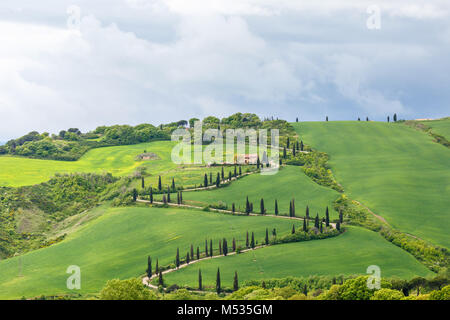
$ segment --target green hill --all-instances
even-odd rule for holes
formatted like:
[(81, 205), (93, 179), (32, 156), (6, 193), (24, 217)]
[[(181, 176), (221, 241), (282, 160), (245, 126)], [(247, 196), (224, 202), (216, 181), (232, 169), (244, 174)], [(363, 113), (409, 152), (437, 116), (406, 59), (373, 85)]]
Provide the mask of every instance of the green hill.
[(430, 127), (434, 133), (446, 137), (448, 141), (450, 138), (450, 117), (445, 118), (437, 120), (421, 121), (420, 122), (428, 127)]
[(352, 198), (359, 201), (384, 218), (394, 227), (442, 246), (450, 247), (450, 239), (448, 235), (450, 224), (448, 217), (450, 205), (450, 149), (434, 142), (432, 138), (426, 134), (402, 124), (370, 122), (311, 122), (295, 123), (294, 127), (303, 140), (314, 148), (326, 152), (330, 155), (330, 164), (338, 181)]
[[(304, 216), (307, 204), (310, 209), (310, 215), (315, 216), (317, 212), (322, 218), (325, 214), (325, 207), (329, 206), (331, 210), (332, 202), (338, 198), (339, 193), (331, 189), (317, 185), (310, 178), (305, 175), (300, 167), (292, 166), (287, 166), (282, 168), (274, 175), (269, 175), (253, 174), (234, 182), (223, 188), (205, 191), (189, 192), (183, 192), (183, 199), (188, 203), (196, 205), (216, 204), (220, 201), (226, 204), (230, 210), (233, 202), (235, 203), (237, 209), (245, 210), (246, 198), (248, 196), (250, 202), (253, 202), (254, 208), (254, 212), (260, 212), (260, 201), (263, 197), (267, 213), (274, 214), (275, 199), (277, 199), (279, 211), (281, 215), (288, 215), (289, 211), (289, 203), (294, 197), (297, 216)], [(330, 217), (338, 218), (337, 212), (330, 210)]]
[(365, 274), (368, 266), (377, 264), (381, 270), (381, 277), (397, 276), (403, 278), (411, 278), (418, 275), (423, 276), (429, 276), (434, 275), (410, 255), (401, 249), (389, 243), (376, 233), (358, 227), (348, 227), (348, 231), (338, 237), (316, 241), (284, 244), (256, 250), (240, 254), (208, 260), (204, 260), (182, 269), (165, 275), (164, 280), (167, 285), (176, 284), (198, 287), (198, 269), (201, 269), (204, 286), (214, 287), (216, 279), (217, 268), (220, 268), (222, 286), (232, 287), (234, 272), (237, 271), (241, 284), (246, 280), (256, 280), (287, 277), (297, 277), (313, 275), (340, 275)]
[[(237, 216), (183, 209), (134, 207), (130, 208), (109, 208), (101, 207), (97, 209), (106, 211), (100, 217), (88, 223), (59, 243), (52, 246), (34, 251), (21, 256), (0, 261), (0, 299), (36, 296), (43, 294), (82, 293), (96, 293), (105, 285), (106, 281), (115, 278), (125, 279), (145, 274), (147, 256), (151, 255), (155, 262), (159, 259), (160, 267), (174, 262), (177, 248), (180, 247), (180, 255), (184, 257), (192, 244), (204, 253), (205, 239), (213, 239), (214, 249), (218, 250), (218, 241), (225, 237), (231, 242), (234, 236), (239, 246), (245, 244), (246, 231), (255, 232), (255, 238), (261, 242), (264, 238), (266, 228), (276, 228), (279, 235), (287, 234), (292, 230), (292, 220), (267, 217)], [(81, 290), (76, 292), (66, 289), (67, 269), (71, 264), (81, 267)], [(300, 227), (301, 222), (295, 221), (296, 227)]]

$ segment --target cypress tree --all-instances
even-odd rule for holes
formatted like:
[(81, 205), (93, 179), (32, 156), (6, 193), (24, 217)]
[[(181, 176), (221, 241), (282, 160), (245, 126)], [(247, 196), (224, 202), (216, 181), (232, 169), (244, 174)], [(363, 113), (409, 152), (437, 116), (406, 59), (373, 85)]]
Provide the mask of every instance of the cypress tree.
[(150, 203), (153, 203), (153, 189), (154, 188), (150, 187)]
[(341, 225), (339, 221), (336, 223), (336, 228), (339, 232), (341, 230), (340, 225)]
[(219, 240), (219, 255), (222, 255), (222, 251), (223, 253), (222, 248), (222, 242), (223, 241)]
[(190, 257), (189, 252), (187, 252), (186, 257), (186, 262), (188, 265), (190, 261)]
[(287, 141), (286, 146), (288, 149), (290, 146), (290, 139), (291, 138), (287, 137)]
[(233, 284), (233, 290), (236, 291), (239, 289), (238, 280), (238, 275), (236, 270), (235, 272)]
[(152, 263), (151, 258), (152, 257), (148, 256), (148, 264), (147, 271), (147, 275), (150, 279), (152, 276)]
[(328, 123), (328, 116), (326, 116), (326, 120)]
[(296, 143), (296, 150), (299, 151), (300, 150), (300, 146), (298, 140)]
[(197, 248), (196, 253), (196, 257), (198, 261), (200, 258), (200, 250), (198, 246)]
[(159, 272), (159, 277), (158, 282), (159, 286), (164, 286), (163, 275), (162, 276), (162, 271)]
[(236, 252), (236, 242), (235, 238), (233, 238), (232, 247), (233, 252)]
[(165, 193), (163, 195), (163, 203), (166, 204), (167, 204), (167, 201)]
[(250, 204), (248, 198), (248, 197), (247, 195), (246, 202), (246, 211), (245, 211), (248, 216), (250, 212)]
[(286, 153), (286, 147), (283, 147), (283, 159), (286, 159), (287, 154)]
[(393, 117), (393, 121), (396, 122), (397, 122), (397, 114), (395, 113)]
[(224, 169), (222, 165), (221, 170), (221, 176), (223, 182), (225, 180), (224, 175)]
[(159, 176), (158, 183), (158, 190), (161, 191), (162, 191), (162, 187), (161, 176)]
[(234, 166), (234, 177), (237, 177), (237, 168), (238, 167)]
[(343, 223), (343, 214), (341, 209), (339, 212), (339, 222), (342, 223)]
[(155, 270), (155, 274), (158, 274), (159, 272), (159, 262), (157, 258)]
[(217, 294), (220, 294), (221, 290), (221, 282), (220, 275), (220, 271), (219, 267), (217, 271), (216, 282), (216, 290)]
[(292, 201), (290, 201), (289, 213), (289, 217), (292, 217)]
[(261, 197), (260, 206), (260, 211), (262, 212), (259, 212), (263, 215), (265, 214), (265, 210), (263, 197), (262, 199)]
[(293, 234), (295, 234), (295, 225), (293, 224), (291, 232)]
[(209, 184), (212, 185), (212, 172), (210, 172), (209, 179)]
[(226, 256), (227, 256), (228, 252), (228, 246), (227, 241), (224, 237), (223, 242), (223, 255)]
[(231, 181), (232, 177), (232, 173), (233, 172), (229, 171), (228, 180)]
[(168, 204), (169, 203), (171, 202), (170, 195), (170, 190), (168, 186), (167, 200)]
[(174, 178), (172, 178), (172, 189), (174, 192), (176, 188)]
[(298, 116), (296, 119), (296, 122), (298, 122)]
[(292, 217), (295, 217), (295, 199), (292, 199)]
[(323, 233), (323, 224), (324, 223), (320, 222), (320, 233)]
[(133, 201), (135, 202), (137, 201), (138, 193), (136, 189), (133, 189), (132, 193)]
[(260, 162), (259, 155), (257, 158), (257, 169), (259, 169), (261, 164)]
[(194, 259), (194, 249), (192, 244), (191, 243), (190, 252), (190, 256), (193, 261)]
[(294, 145), (293, 143), (292, 152), (292, 153), (295, 158), (296, 154), (295, 143)]
[(206, 238), (205, 241), (205, 257), (208, 257), (208, 244)]
[(253, 203), (250, 203), (250, 213), (254, 212), (253, 211)]
[(255, 246), (254, 231), (253, 233), (252, 231), (251, 244), (251, 248), (254, 249), (255, 247)]
[(309, 208), (307, 205), (306, 210), (306, 219), (309, 219)]
[(221, 186), (220, 185), (220, 177), (219, 173), (217, 173), (216, 186), (217, 187)]
[(325, 217), (326, 221), (325, 219), (326, 225), (326, 227), (329, 227), (329, 214), (328, 205), (326, 208), (326, 219)]
[(206, 173), (205, 172), (204, 179), (204, 187), (208, 187), (208, 178)]
[(141, 177), (141, 185), (142, 189), (145, 189), (145, 181), (144, 177)]
[(209, 247), (210, 251), (210, 257), (213, 257), (213, 249), (212, 240), (210, 240), (210, 249)]
[(278, 206), (277, 199), (275, 199), (275, 215), (278, 215), (279, 214), (278, 210)]
[(358, 121), (360, 121), (360, 117), (358, 117)]
[(317, 213), (315, 220), (315, 228), (317, 228), (318, 230), (319, 226), (319, 217)]
[(235, 213), (235, 203), (232, 203), (232, 212)]
[(180, 259), (179, 252), (179, 248), (177, 248), (176, 258), (175, 262), (176, 264), (176, 268), (178, 269), (180, 265)]
[(300, 150), (303, 151), (304, 151), (304, 145), (302, 140), (300, 143)]
[(303, 231), (306, 232), (307, 232), (306, 217), (305, 217), (303, 221)]
[(249, 233), (247, 230), (246, 239), (246, 248), (249, 248)]
[(308, 289), (306, 283), (303, 288), (303, 293), (306, 297), (308, 293)]
[(183, 202), (183, 198), (182, 191), (179, 192), (180, 196), (180, 204), (184, 203)]
[(366, 121), (369, 121), (369, 119), (370, 118), (366, 117)]
[(240, 164), (239, 166), (239, 176), (243, 175), (242, 174), (242, 170)]
[(178, 191), (177, 194), (177, 204), (180, 205), (180, 196)]
[(388, 115), (387, 117), (387, 121), (389, 124), (390, 120), (390, 117)]
[(265, 243), (267, 246), (269, 243), (269, 238), (268, 229), (266, 228)]
[(202, 276), (201, 271), (199, 268), (198, 279), (198, 289), (201, 290), (202, 290), (203, 286), (202, 288)]

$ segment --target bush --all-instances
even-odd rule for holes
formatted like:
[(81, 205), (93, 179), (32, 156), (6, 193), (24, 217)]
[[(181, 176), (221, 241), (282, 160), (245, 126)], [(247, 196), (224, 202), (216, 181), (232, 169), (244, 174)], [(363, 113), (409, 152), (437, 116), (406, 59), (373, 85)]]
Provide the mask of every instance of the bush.
[(144, 285), (143, 284), (140, 279), (134, 278), (127, 280), (120, 280), (116, 279), (108, 281), (105, 287), (101, 290), (100, 295), (100, 300), (158, 300), (158, 296)]
[(401, 292), (396, 290), (388, 289), (381, 289), (376, 291), (371, 299), (372, 300), (401, 300), (403, 297), (404, 299), (404, 294)]

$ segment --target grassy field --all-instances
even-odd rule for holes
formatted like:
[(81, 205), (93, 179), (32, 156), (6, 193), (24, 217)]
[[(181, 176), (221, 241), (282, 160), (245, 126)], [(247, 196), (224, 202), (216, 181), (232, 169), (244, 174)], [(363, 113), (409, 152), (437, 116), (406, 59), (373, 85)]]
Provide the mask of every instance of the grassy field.
[(450, 228), (449, 212), (450, 204), (450, 149), (432, 141), (431, 136), (402, 124), (371, 122), (347, 122), (314, 122), (294, 123), (296, 130), (303, 140), (318, 150), (326, 152), (330, 155), (330, 164), (337, 180), (352, 198), (361, 202), (376, 213), (382, 216), (394, 227), (448, 248), (450, 247), (450, 238), (447, 233)]
[[(255, 232), (255, 239), (260, 242), (263, 240), (266, 228), (276, 228), (279, 235), (290, 233), (293, 224), (292, 220), (267, 217), (236, 216), (192, 210), (152, 208), (147, 207), (117, 208), (100, 207), (95, 210), (103, 210), (95, 220), (87, 223), (78, 230), (69, 234), (65, 240), (58, 244), (31, 252), (22, 256), (0, 261), (0, 298), (15, 298), (35, 296), (43, 294), (57, 294), (74, 292), (66, 289), (67, 267), (75, 264), (81, 269), (81, 293), (96, 293), (103, 287), (106, 281), (115, 278), (123, 279), (144, 274), (146, 267), (147, 256), (151, 255), (154, 260), (159, 259), (160, 265), (167, 265), (174, 262), (177, 247), (179, 247), (181, 256), (185, 256), (191, 244), (203, 251), (205, 239), (213, 239), (214, 249), (218, 250), (218, 240), (226, 237), (231, 245), (232, 238), (235, 237), (239, 246), (245, 244), (246, 231)], [(300, 227), (301, 221), (295, 221), (296, 227)]]
[[(338, 198), (339, 194), (335, 191), (318, 185), (305, 175), (300, 167), (292, 166), (286, 166), (274, 175), (269, 175), (253, 174), (243, 178), (223, 188), (205, 191), (187, 192), (183, 192), (183, 199), (189, 204), (202, 205), (217, 203), (220, 201), (227, 204), (230, 210), (233, 203), (243, 211), (245, 210), (246, 198), (248, 196), (250, 202), (253, 202), (255, 212), (260, 212), (260, 198), (264, 199), (265, 207), (268, 214), (273, 214), (275, 199), (277, 199), (279, 211), (281, 215), (288, 215), (289, 211), (289, 203), (294, 197), (297, 216), (304, 216), (307, 204), (310, 209), (310, 215), (315, 216), (317, 212), (321, 216), (325, 216), (325, 207), (328, 206), (331, 208), (332, 202)], [(338, 214), (332, 210), (329, 216), (337, 218)]]
[[(0, 156), (0, 185), (13, 187), (36, 184), (46, 181), (56, 173), (93, 172), (97, 173), (108, 172), (118, 176), (132, 173), (138, 166), (144, 166), (148, 168), (148, 172), (162, 172), (175, 169), (176, 165), (170, 161), (171, 150), (174, 143), (166, 141), (159, 141), (134, 145), (99, 148), (88, 151), (79, 161), (57, 161), (5, 156)], [(155, 153), (159, 156), (160, 160), (142, 161), (135, 161), (136, 156), (144, 152), (144, 150)]]
[(194, 287), (198, 286), (198, 269), (201, 269), (204, 286), (214, 287), (216, 279), (217, 268), (220, 268), (222, 285), (226, 287), (232, 287), (234, 272), (237, 271), (241, 284), (246, 280), (256, 280), (287, 277), (297, 277), (313, 275), (340, 275), (365, 274), (368, 266), (377, 264), (380, 268), (382, 277), (397, 276), (403, 278), (410, 278), (417, 275), (430, 277), (433, 273), (427, 269), (406, 252), (383, 239), (380, 235), (371, 231), (355, 227), (348, 227), (348, 231), (336, 238), (305, 242), (285, 244), (260, 249), (236, 255), (198, 262), (190, 266), (165, 275), (164, 280), (167, 285), (176, 284)]
[(431, 128), (434, 133), (438, 134), (447, 138), (447, 140), (450, 139), (450, 118), (448, 117), (446, 118), (437, 120), (421, 121), (420, 122), (427, 126)]

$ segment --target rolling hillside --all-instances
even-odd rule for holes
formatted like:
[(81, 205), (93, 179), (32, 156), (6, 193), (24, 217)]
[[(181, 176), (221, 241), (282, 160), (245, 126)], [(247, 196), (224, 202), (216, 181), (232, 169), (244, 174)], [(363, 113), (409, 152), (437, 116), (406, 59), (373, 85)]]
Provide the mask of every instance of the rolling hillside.
[(202, 270), (203, 283), (207, 286), (214, 287), (216, 279), (217, 268), (220, 268), (222, 284), (228, 287), (232, 287), (234, 272), (237, 271), (241, 284), (246, 280), (256, 280), (289, 277), (297, 277), (313, 275), (339, 275), (366, 274), (367, 267), (371, 265), (378, 265), (381, 270), (381, 276), (386, 277), (396, 276), (404, 278), (410, 278), (414, 276), (429, 276), (433, 274), (407, 253), (386, 241), (379, 235), (371, 231), (355, 227), (348, 227), (348, 231), (336, 238), (314, 241), (284, 244), (256, 250), (236, 255), (209, 260), (205, 260), (171, 273), (165, 274), (164, 279), (167, 285), (176, 284), (198, 287), (198, 268)]
[(354, 199), (359, 201), (384, 218), (394, 227), (442, 246), (450, 248), (450, 239), (447, 234), (450, 227), (449, 213), (450, 203), (450, 149), (434, 142), (430, 136), (399, 123), (359, 122), (343, 121), (345, 122), (306, 122), (294, 124), (296, 130), (303, 140), (314, 148), (326, 152), (330, 155), (330, 163), (336, 178), (343, 186), (347, 194)]
[(448, 141), (450, 138), (450, 118), (446, 118), (437, 120), (421, 121), (420, 122), (427, 126), (431, 128), (433, 132), (440, 135), (446, 137)]
[[(266, 228), (276, 228), (279, 235), (287, 234), (292, 230), (292, 220), (267, 217), (235, 216), (192, 210), (138, 207), (124, 208), (107, 208), (101, 207), (95, 210), (106, 210), (102, 215), (71, 234), (62, 242), (47, 248), (37, 250), (21, 256), (0, 261), (0, 299), (28, 297), (44, 294), (58, 294), (71, 292), (66, 287), (66, 268), (71, 265), (80, 266), (82, 275), (81, 288), (74, 293), (96, 293), (105, 285), (106, 281), (115, 278), (124, 279), (145, 274), (147, 256), (151, 255), (155, 262), (159, 259), (160, 267), (174, 262), (177, 246), (180, 250), (180, 255), (184, 257), (192, 244), (204, 253), (205, 239), (213, 239), (214, 249), (218, 250), (218, 240), (226, 237), (230, 243), (234, 236), (239, 246), (245, 243), (246, 231), (255, 232), (255, 239), (261, 242), (264, 238)], [(300, 227), (301, 221), (295, 221), (296, 227)]]

